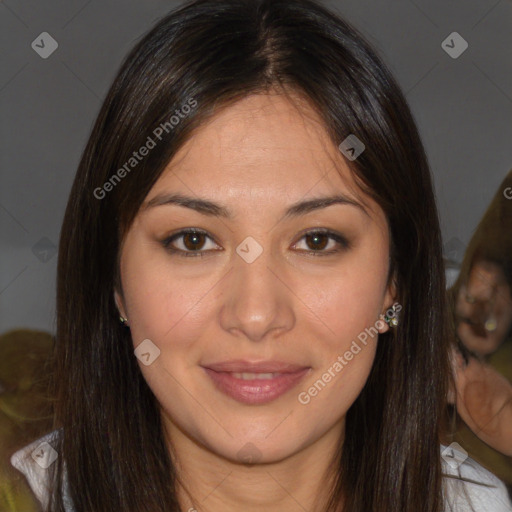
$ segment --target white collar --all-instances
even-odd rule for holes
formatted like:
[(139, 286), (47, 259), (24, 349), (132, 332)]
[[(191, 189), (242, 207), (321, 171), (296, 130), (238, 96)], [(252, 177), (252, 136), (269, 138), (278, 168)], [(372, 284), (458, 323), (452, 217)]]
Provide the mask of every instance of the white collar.
[[(29, 485), (36, 497), (46, 510), (49, 499), (49, 480), (48, 469), (55, 461), (58, 456), (57, 452), (54, 447), (62, 429), (58, 429), (51, 432), (19, 450), (12, 455), (10, 461), (12, 466), (24, 474)], [(66, 469), (64, 466), (64, 482), (63, 497), (66, 512), (74, 512), (74, 507), (69, 494), (68, 482)]]

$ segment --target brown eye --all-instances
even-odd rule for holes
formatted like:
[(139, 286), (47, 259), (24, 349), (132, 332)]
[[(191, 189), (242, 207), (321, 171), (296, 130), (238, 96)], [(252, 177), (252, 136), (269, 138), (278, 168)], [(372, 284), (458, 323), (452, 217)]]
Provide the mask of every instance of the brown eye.
[(192, 251), (201, 249), (204, 244), (206, 237), (203, 233), (193, 232), (189, 233), (185, 233), (183, 236), (183, 244), (187, 249)]
[(213, 241), (213, 240), (206, 232), (194, 229), (190, 229), (181, 231), (169, 237), (161, 242), (164, 247), (171, 253), (177, 253), (181, 256), (204, 256), (205, 254), (214, 250), (219, 250), (217, 245)]
[(323, 233), (310, 233), (305, 236), (306, 242), (309, 248), (313, 250), (323, 250), (327, 245), (329, 241), (329, 237)]
[(352, 246), (345, 237), (337, 233), (327, 230), (314, 230), (305, 234), (295, 245), (301, 252), (305, 252), (315, 256), (327, 256), (341, 251), (344, 249), (348, 249)]

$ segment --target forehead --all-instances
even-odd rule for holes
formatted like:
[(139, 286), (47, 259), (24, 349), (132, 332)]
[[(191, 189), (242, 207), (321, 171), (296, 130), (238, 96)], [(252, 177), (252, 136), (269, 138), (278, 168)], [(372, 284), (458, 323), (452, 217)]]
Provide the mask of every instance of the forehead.
[(352, 173), (339, 149), (330, 138), (320, 116), (305, 99), (299, 96), (288, 97), (282, 94), (269, 93), (252, 95), (222, 109), (210, 120), (198, 128), (190, 138), (178, 151), (160, 177), (148, 197), (171, 190), (178, 190), (196, 195), (220, 199), (241, 201), (264, 197), (271, 201), (277, 198), (295, 200), (304, 197), (342, 192), (362, 202), (372, 210), (371, 200), (364, 195), (356, 184)]

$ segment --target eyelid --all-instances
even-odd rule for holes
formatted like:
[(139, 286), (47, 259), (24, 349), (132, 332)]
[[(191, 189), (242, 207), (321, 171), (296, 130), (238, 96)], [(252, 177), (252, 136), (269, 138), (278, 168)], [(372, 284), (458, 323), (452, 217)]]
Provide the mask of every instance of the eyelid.
[(180, 256), (189, 257), (203, 257), (207, 253), (212, 251), (216, 249), (203, 250), (191, 251), (187, 251), (180, 249), (172, 247), (172, 242), (177, 239), (187, 234), (198, 234), (203, 235), (208, 238), (218, 246), (213, 237), (206, 231), (202, 229), (198, 228), (184, 228), (170, 235), (163, 240), (161, 242), (165, 249), (172, 253), (177, 254)]
[[(327, 256), (351, 248), (351, 244), (346, 237), (339, 233), (326, 228), (310, 228), (301, 232), (296, 242), (292, 246), (292, 248), (308, 235), (321, 234), (335, 241), (340, 247), (326, 251), (322, 250), (317, 251), (313, 250), (299, 250), (299, 252), (306, 253), (313, 256)], [(191, 251), (187, 251), (175, 248), (171, 245), (173, 241), (187, 234), (200, 234), (208, 238), (217, 245), (218, 245), (214, 238), (205, 230), (198, 228), (184, 228), (170, 235), (163, 240), (161, 242), (165, 249), (180, 256), (189, 257), (203, 257), (204, 255), (213, 251), (218, 251), (218, 249), (214, 249)]]
[(297, 240), (293, 245), (294, 246), (304, 238), (308, 235), (320, 234), (324, 235), (333, 240), (337, 243), (340, 247), (326, 251), (324, 250), (319, 251), (309, 250), (299, 250), (302, 252), (307, 253), (313, 256), (328, 256), (328, 255), (340, 252), (342, 250), (346, 250), (350, 249), (352, 245), (350, 241), (342, 234), (327, 228), (309, 228), (302, 232), (299, 236)]

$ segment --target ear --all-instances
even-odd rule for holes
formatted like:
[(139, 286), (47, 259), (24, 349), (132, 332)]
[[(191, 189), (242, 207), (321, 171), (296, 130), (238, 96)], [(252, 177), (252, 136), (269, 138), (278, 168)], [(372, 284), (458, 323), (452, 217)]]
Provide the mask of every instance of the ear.
[[(396, 276), (394, 275), (389, 279), (389, 283), (386, 289), (383, 300), (383, 304), (380, 318), (383, 322), (379, 322), (379, 326), (378, 330), (380, 334), (387, 332), (391, 327), (385, 322), (383, 318), (386, 313), (393, 305), (397, 303), (396, 297), (397, 293)], [(401, 308), (401, 306), (397, 308), (398, 312)]]
[(126, 318), (124, 303), (124, 301), (120, 293), (116, 290), (114, 290), (114, 299), (118, 310), (120, 315)]

